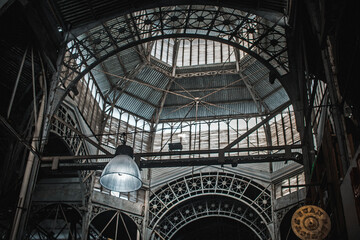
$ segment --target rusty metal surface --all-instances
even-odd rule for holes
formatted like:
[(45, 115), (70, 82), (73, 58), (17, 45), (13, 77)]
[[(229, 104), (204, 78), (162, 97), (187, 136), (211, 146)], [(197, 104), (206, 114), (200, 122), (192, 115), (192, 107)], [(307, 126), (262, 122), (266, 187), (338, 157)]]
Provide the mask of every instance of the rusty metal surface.
[(302, 207), (295, 211), (291, 220), (291, 225), (294, 232), (299, 238), (304, 240), (309, 239), (316, 239), (320, 240), (325, 238), (329, 233), (331, 229), (331, 223), (330, 219), (328, 215), (322, 208), (312, 205), (307, 205)]

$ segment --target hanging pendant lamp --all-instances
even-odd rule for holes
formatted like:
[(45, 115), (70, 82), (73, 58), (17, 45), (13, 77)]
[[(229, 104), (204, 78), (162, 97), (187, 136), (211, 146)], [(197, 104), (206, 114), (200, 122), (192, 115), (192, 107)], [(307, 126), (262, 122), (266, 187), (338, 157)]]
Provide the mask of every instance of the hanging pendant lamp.
[(100, 184), (104, 187), (112, 191), (123, 192), (130, 192), (138, 190), (142, 185), (141, 176), (140, 171), (137, 165), (133, 159), (133, 150), (130, 146), (124, 145), (119, 145), (116, 150), (115, 156), (105, 167), (100, 178)]

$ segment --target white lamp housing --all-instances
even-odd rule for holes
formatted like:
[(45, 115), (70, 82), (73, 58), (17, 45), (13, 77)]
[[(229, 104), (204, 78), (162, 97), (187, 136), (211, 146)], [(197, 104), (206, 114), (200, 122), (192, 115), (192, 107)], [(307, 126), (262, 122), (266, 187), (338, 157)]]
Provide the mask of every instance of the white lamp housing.
[(100, 178), (100, 184), (104, 187), (112, 191), (123, 192), (129, 192), (138, 190), (142, 185), (141, 176), (140, 171), (137, 165), (133, 159), (133, 149), (129, 146), (124, 145), (120, 145), (116, 150), (115, 156), (105, 167)]

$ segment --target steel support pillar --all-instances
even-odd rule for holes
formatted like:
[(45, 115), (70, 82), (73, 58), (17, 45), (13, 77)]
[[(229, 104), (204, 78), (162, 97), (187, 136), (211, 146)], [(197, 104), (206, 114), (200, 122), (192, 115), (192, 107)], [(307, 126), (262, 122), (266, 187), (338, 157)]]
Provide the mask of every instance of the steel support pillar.
[[(23, 237), (23, 232), (25, 228), (28, 215), (30, 208), (31, 196), (34, 185), (36, 180), (37, 174), (37, 170), (40, 165), (40, 161), (39, 157), (35, 155), (31, 150), (29, 154), (26, 166), (17, 206), (10, 237), (11, 240), (22, 239)], [(37, 118), (35, 129), (31, 146), (32, 149), (38, 150), (40, 146), (37, 140), (40, 137), (44, 115), (45, 105), (45, 94), (43, 97), (40, 108), (39, 116), (34, 116), (34, 119)]]
[[(29, 211), (30, 209), (32, 193), (35, 185), (40, 165), (40, 158), (30, 151), (27, 162), (21, 187), (16, 211), (10, 235), (10, 240), (22, 239), (26, 228)], [(65, 55), (65, 47), (64, 45), (58, 55), (57, 66), (57, 72), (54, 73), (52, 79), (49, 99), (45, 99), (46, 94), (43, 94), (39, 114), (38, 116), (34, 116), (34, 119), (37, 118), (31, 148), (41, 152), (46, 143), (45, 139), (47, 138), (51, 123), (51, 117), (55, 110), (54, 106), (58, 106), (59, 103), (56, 92), (59, 79), (62, 65), (61, 65), (63, 58)], [(42, 138), (41, 142), (37, 141)]]
[(331, 51), (331, 44), (329, 40), (327, 49), (322, 50), (322, 54), (326, 78), (331, 104), (331, 111), (334, 123), (336, 136), (339, 147), (340, 158), (341, 160), (343, 171), (342, 175), (345, 175), (346, 171), (349, 166), (349, 157), (345, 135), (345, 127), (342, 116), (341, 117), (341, 112), (339, 108), (340, 107), (340, 103), (337, 92), (338, 90), (336, 86), (337, 79), (335, 73), (333, 73), (333, 68), (330, 57)]

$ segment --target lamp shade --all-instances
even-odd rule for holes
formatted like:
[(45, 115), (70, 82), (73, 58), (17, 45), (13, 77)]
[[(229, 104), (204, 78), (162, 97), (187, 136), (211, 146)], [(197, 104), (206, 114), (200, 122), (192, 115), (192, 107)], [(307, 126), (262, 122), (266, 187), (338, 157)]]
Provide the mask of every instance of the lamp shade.
[(132, 148), (128, 146), (123, 145), (118, 147), (116, 151), (116, 155), (105, 167), (100, 178), (100, 184), (104, 187), (110, 190), (120, 192), (129, 192), (138, 190), (142, 184), (140, 172), (139, 168), (135, 162), (132, 158)]

